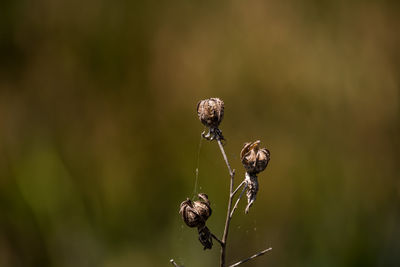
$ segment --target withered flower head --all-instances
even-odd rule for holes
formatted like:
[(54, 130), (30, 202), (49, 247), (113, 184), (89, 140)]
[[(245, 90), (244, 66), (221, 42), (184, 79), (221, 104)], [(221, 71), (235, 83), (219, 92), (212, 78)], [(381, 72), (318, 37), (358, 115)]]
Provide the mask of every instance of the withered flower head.
[(242, 163), (248, 173), (258, 173), (264, 170), (267, 166), (270, 159), (270, 151), (265, 148), (259, 148), (260, 141), (259, 140), (251, 143), (246, 143), (240, 153)]
[(223, 118), (224, 112), (224, 103), (221, 99), (217, 98), (211, 98), (209, 99), (202, 100), (198, 103), (197, 107), (197, 111), (200, 121), (206, 126), (212, 128), (217, 128), (221, 122)]
[(204, 227), (205, 223), (209, 216), (211, 216), (212, 211), (210, 207), (210, 203), (208, 199), (207, 195), (202, 193), (197, 195), (201, 200), (192, 202), (189, 198), (181, 203), (179, 213), (181, 214), (182, 218), (186, 224), (190, 227)]
[(197, 213), (204, 219), (205, 222), (211, 215), (212, 211), (210, 207), (210, 203), (206, 194), (202, 193), (201, 193), (197, 196), (203, 201), (195, 201), (193, 204), (194, 209), (198, 212)]

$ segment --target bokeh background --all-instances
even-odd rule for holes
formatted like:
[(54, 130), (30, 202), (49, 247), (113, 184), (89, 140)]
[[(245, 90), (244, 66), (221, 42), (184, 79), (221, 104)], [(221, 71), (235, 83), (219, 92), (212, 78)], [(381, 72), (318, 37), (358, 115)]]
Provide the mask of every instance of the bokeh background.
[(274, 249), (246, 266), (400, 266), (400, 106), (400, 7), (398, 1), (312, 1), (271, 0), (195, 1), (104, 1), (3, 0), (0, 5), (0, 267), (21, 266), (170, 266), (170, 258), (189, 267), (218, 265), (219, 249), (217, 243), (212, 251), (203, 251), (195, 230), (185, 226), (178, 215), (179, 203), (198, 192), (207, 192), (212, 203), (213, 213), (207, 224), (217, 236), (222, 234), (228, 194), (229, 175), (215, 142), (200, 141), (200, 133), (204, 130), (195, 113), (198, 100), (210, 97), (221, 97), (225, 102), (225, 115), (221, 128), (227, 140), (226, 150), (232, 165), (237, 171), (236, 183), (244, 176), (238, 155), (244, 142), (260, 139), (271, 152), (271, 160), (267, 170), (260, 175), (260, 189), (257, 201), (247, 216), (243, 215), (244, 201), (232, 222), (229, 239), (228, 262), (232, 263), (271, 245)]

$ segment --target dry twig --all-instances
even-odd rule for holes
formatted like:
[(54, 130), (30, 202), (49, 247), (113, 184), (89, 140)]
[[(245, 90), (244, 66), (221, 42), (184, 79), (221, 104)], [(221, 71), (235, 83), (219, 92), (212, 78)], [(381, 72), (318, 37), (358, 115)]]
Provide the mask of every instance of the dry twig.
[(173, 260), (175, 259), (171, 259), (170, 261), (172, 265), (174, 265), (176, 267), (184, 267), (179, 265)]
[(242, 260), (234, 264), (229, 266), (230, 267), (234, 267), (244, 263), (259, 256), (261, 256), (265, 254), (267, 252), (271, 250), (272, 250), (271, 246), (270, 248), (264, 250), (248, 258)]
[(225, 267), (226, 255), (226, 245), (229, 229), (231, 218), (231, 212), (233, 197), (234, 196), (233, 191), (234, 179), (235, 171), (231, 169), (229, 162), (222, 144), (220, 138), (218, 138), (217, 141), (222, 154), (228, 169), (230, 176), (230, 187), (228, 205), (227, 210), (227, 214), (225, 224), (224, 231), (222, 239), (221, 248), (220, 265), (221, 267)]

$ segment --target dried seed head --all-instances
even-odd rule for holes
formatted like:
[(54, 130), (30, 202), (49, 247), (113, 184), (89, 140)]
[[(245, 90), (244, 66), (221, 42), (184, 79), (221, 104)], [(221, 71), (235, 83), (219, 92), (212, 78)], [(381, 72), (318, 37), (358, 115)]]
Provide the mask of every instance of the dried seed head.
[(186, 224), (190, 227), (197, 227), (203, 224), (204, 224), (204, 222), (201, 217), (197, 214), (193, 207), (193, 203), (188, 197), (187, 200), (183, 201), (180, 206), (180, 210), (179, 213), (181, 214), (182, 218)]
[(199, 196), (198, 197), (203, 200), (201, 201), (196, 201), (193, 203), (194, 208), (196, 211), (203, 219), (205, 222), (211, 215), (212, 211), (210, 207), (210, 203), (206, 194), (202, 193), (197, 195)]
[(210, 203), (206, 194), (199, 194), (200, 201), (191, 201), (189, 198), (181, 203), (179, 213), (181, 214), (182, 218), (186, 224), (190, 227), (204, 227), (205, 223), (209, 216), (211, 216), (212, 211), (210, 207)]
[(202, 100), (198, 103), (197, 107), (197, 111), (200, 121), (206, 126), (212, 128), (217, 128), (221, 122), (223, 118), (224, 112), (224, 103), (221, 99), (217, 98), (211, 98), (209, 99)]
[(246, 143), (240, 153), (242, 163), (248, 173), (258, 173), (264, 170), (267, 166), (270, 159), (270, 151), (265, 148), (259, 148), (260, 141), (259, 140), (251, 143)]

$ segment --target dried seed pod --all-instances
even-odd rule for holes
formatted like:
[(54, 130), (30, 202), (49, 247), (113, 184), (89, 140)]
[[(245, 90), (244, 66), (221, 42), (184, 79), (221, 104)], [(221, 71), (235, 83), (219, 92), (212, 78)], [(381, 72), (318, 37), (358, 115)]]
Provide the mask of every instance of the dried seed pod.
[(259, 148), (260, 141), (259, 140), (251, 143), (246, 143), (240, 153), (242, 163), (248, 173), (258, 173), (264, 170), (267, 166), (270, 159), (270, 151), (265, 148)]
[(197, 107), (197, 111), (200, 121), (206, 126), (210, 128), (218, 128), (218, 127), (221, 122), (223, 118), (224, 112), (224, 103), (221, 99), (217, 98), (212, 98), (208, 99), (202, 100), (198, 103)]
[(201, 192), (198, 196), (200, 200), (196, 201), (192, 201), (188, 198), (181, 203), (179, 213), (181, 214), (182, 218), (186, 224), (190, 227), (198, 227), (199, 241), (201, 242), (205, 249), (211, 249), (213, 244), (212, 241), (212, 236), (210, 231), (205, 225), (206, 220), (211, 216), (212, 211), (210, 207), (210, 202), (207, 195)]
[(209, 249), (211, 249), (213, 245), (211, 233), (207, 227), (205, 225), (204, 227), (200, 227), (198, 228), (199, 240), (204, 247), (204, 250)]
[(211, 215), (212, 211), (210, 205), (207, 194), (201, 193), (197, 195), (199, 196), (198, 197), (203, 200), (201, 201), (195, 201), (193, 204), (193, 206), (196, 211), (202, 218), (205, 222)]
[(197, 227), (201, 226), (205, 224), (205, 222), (202, 218), (196, 211), (193, 206), (193, 203), (188, 197), (187, 200), (183, 201), (180, 206), (180, 210), (179, 212), (181, 215), (184, 222), (190, 227)]
[(196, 201), (192, 201), (188, 198), (181, 203), (179, 213), (181, 214), (182, 218), (186, 224), (190, 227), (203, 227), (206, 221), (212, 212), (209, 201), (207, 195), (202, 193), (197, 196), (203, 200)]

